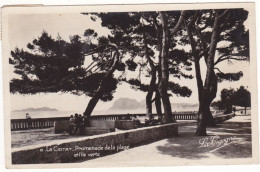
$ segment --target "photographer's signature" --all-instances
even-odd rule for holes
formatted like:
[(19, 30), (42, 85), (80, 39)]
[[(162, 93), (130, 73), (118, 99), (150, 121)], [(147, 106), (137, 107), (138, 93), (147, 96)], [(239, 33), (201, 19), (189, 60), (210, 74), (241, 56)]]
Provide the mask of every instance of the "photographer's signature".
[(200, 144), (199, 148), (207, 148), (211, 147), (212, 148), (216, 148), (214, 149), (209, 152), (213, 152), (221, 148), (231, 144), (241, 139), (239, 139), (235, 136), (230, 137), (222, 139), (218, 136), (210, 136), (212, 137), (207, 137), (199, 140), (199, 144)]

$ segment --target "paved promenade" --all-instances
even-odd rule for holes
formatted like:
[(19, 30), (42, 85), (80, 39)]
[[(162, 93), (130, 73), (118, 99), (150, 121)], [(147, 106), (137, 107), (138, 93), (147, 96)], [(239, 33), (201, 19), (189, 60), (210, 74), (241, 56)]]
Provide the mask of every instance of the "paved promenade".
[[(209, 165), (222, 159), (222, 165), (224, 160), (228, 160), (237, 158), (243, 160), (240, 158), (250, 158), (252, 153), (251, 136), (251, 120), (250, 116), (237, 116), (221, 124), (218, 124), (218, 128), (208, 128), (207, 132), (209, 136), (197, 137), (193, 135), (196, 129), (196, 124), (194, 123), (182, 125), (179, 126), (179, 136), (174, 138), (169, 138), (154, 142), (150, 144), (144, 145), (110, 155), (83, 162), (84, 163), (93, 165), (102, 163), (106, 166), (131, 166), (131, 164), (143, 166), (148, 165), (179, 165), (178, 162), (183, 165), (187, 161), (197, 164), (203, 163), (205, 165), (208, 161)], [(184, 165), (188, 165), (188, 162)]]

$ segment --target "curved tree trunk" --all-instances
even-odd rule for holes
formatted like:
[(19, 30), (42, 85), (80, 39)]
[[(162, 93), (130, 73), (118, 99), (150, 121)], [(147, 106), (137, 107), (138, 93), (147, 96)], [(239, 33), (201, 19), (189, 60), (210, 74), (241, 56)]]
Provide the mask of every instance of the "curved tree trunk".
[[(167, 108), (167, 106), (163, 101), (164, 115), (163, 115), (161, 106), (161, 102), (163, 98), (162, 99), (161, 93), (163, 92), (161, 88), (160, 90), (160, 86), (162, 82), (162, 57), (163, 45), (162, 36), (161, 34), (162, 30), (157, 23), (157, 20), (155, 16), (153, 18), (154, 26), (156, 30), (157, 35), (158, 47), (159, 54), (158, 57), (159, 59), (157, 68), (158, 74), (158, 82), (156, 86), (156, 92), (155, 103), (158, 116), (160, 122), (165, 123), (167, 122), (166, 118), (165, 117), (165, 109), (172, 109), (171, 108)], [(168, 117), (167, 119), (169, 119), (168, 122), (170, 122), (171, 120), (172, 119)], [(167, 99), (169, 99), (167, 94), (166, 100)], [(167, 110), (170, 111), (170, 115), (171, 114), (171, 110)], [(166, 91), (167, 93), (167, 90), (164, 90), (164, 92)], [(167, 65), (166, 67), (168, 67)], [(160, 16), (160, 13), (159, 14)]]
[[(214, 71), (214, 65), (215, 65), (214, 61), (218, 39), (220, 35), (220, 20), (227, 14), (228, 10), (226, 10), (221, 16), (217, 10), (215, 16), (213, 29), (211, 37), (209, 50), (208, 51), (199, 29), (195, 23), (197, 19), (198, 15), (198, 10), (188, 25), (185, 21), (185, 23), (189, 39), (191, 46), (195, 64), (195, 68), (198, 90), (200, 107), (198, 113), (198, 124), (196, 132), (196, 135), (201, 136), (206, 135), (206, 126), (216, 126), (212, 114), (210, 110), (210, 105), (216, 96), (217, 90), (217, 78)], [(194, 26), (197, 32), (201, 42), (203, 54), (207, 68), (206, 77), (204, 85), (203, 85), (201, 77), (199, 61), (201, 57), (196, 49), (196, 43), (193, 37), (191, 29)]]
[[(158, 79), (157, 83), (155, 87), (155, 104), (156, 110), (158, 117), (158, 119), (161, 123), (163, 119), (162, 107), (162, 103), (161, 96), (159, 90), (159, 84), (161, 81), (161, 70), (159, 66), (157, 70), (158, 72)], [(160, 58), (159, 60), (159, 65), (160, 63)]]
[(103, 88), (102, 87), (104, 86), (100, 86), (96, 93), (91, 99), (88, 104), (86, 110), (85, 108), (85, 112), (83, 114), (84, 116), (89, 117), (93, 111), (96, 105), (101, 97), (103, 92)]
[(158, 117), (158, 119), (161, 123), (162, 121), (162, 115), (163, 117), (162, 113), (161, 102), (160, 94), (157, 88), (155, 98), (155, 104)]
[(160, 65), (162, 74), (161, 80), (159, 84), (159, 91), (162, 99), (164, 111), (164, 114), (162, 122), (165, 123), (169, 123), (173, 121), (172, 116), (171, 104), (169, 98), (167, 91), (168, 89), (169, 72), (168, 65), (168, 60), (169, 42), (169, 35), (167, 18), (166, 17), (165, 12), (159, 12), (159, 15), (161, 19), (162, 29), (163, 34), (162, 35), (162, 47), (161, 61)]
[(117, 65), (119, 61), (119, 53), (116, 46), (112, 45), (109, 46), (112, 46), (115, 50), (116, 48), (116, 51), (113, 56), (113, 62), (110, 68), (107, 72), (103, 77), (95, 94), (91, 99), (88, 104), (86, 110), (85, 108), (85, 112), (83, 114), (84, 116), (89, 117), (92, 113), (96, 105), (102, 96), (104, 91), (104, 89), (106, 86), (107, 82), (109, 82), (113, 74), (116, 69)]
[[(159, 15), (161, 19), (162, 30), (161, 47), (161, 54), (160, 58), (161, 58), (160, 64), (161, 70), (161, 80), (159, 84), (159, 91), (162, 99), (164, 110), (164, 114), (163, 123), (176, 122), (174, 114), (172, 114), (172, 112), (170, 100), (167, 92), (168, 88), (169, 75), (168, 62), (169, 41), (169, 33), (167, 17), (165, 12), (159, 12)], [(176, 24), (172, 30), (171, 35), (172, 36), (176, 34), (176, 33), (179, 29), (184, 19), (184, 17), (186, 13), (186, 11), (182, 11), (177, 23)]]
[(146, 96), (146, 115), (149, 119), (150, 121), (152, 118), (152, 99), (153, 91), (151, 91), (149, 90)]
[[(161, 96), (159, 90), (159, 85), (161, 81), (161, 69), (158, 65), (157, 69), (158, 67), (157, 72), (158, 70), (158, 79), (155, 90), (156, 94), (155, 95), (155, 104), (158, 117), (159, 121), (162, 122), (163, 118), (162, 107)], [(160, 65), (161, 61), (161, 58), (159, 58), (159, 63)], [(159, 54), (159, 57), (160, 57), (161, 54)]]
[(150, 121), (153, 117), (152, 112), (152, 98), (154, 90), (154, 89), (156, 82), (156, 71), (152, 71), (152, 77), (150, 83), (149, 89), (146, 96), (146, 114), (149, 118)]
[(203, 99), (205, 100), (199, 100), (203, 102), (202, 107), (202, 115), (200, 115), (203, 119), (199, 118), (199, 120), (197, 128), (196, 135), (200, 136), (205, 134), (203, 128), (208, 125), (215, 125), (212, 115), (209, 108), (211, 103), (216, 96), (217, 90), (217, 78), (214, 71), (214, 60), (219, 34), (220, 34), (219, 29), (219, 17), (216, 16), (214, 22), (213, 30), (212, 33), (211, 38), (211, 42), (209, 50), (206, 61), (207, 69), (205, 82), (203, 92)]
[(152, 102), (153, 92), (155, 91), (156, 83), (156, 68), (153, 61), (149, 55), (147, 45), (146, 35), (147, 34), (143, 33), (144, 46), (145, 52), (145, 56), (151, 68), (151, 79), (148, 92), (147, 91), (146, 100), (146, 116), (150, 119), (148, 120), (152, 120), (153, 119), (152, 108)]

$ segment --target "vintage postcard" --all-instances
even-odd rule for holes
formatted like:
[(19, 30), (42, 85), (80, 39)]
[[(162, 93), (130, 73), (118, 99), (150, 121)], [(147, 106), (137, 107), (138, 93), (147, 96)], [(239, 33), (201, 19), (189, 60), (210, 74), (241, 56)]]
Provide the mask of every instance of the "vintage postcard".
[(94, 167), (147, 166), (258, 164), (259, 158), (256, 64), (255, 17), (255, 3), (198, 3), (196, 4), (162, 4), (116, 5), (62, 6), (2, 6), (2, 24), (4, 92), (6, 164), (7, 168), (49, 168)]

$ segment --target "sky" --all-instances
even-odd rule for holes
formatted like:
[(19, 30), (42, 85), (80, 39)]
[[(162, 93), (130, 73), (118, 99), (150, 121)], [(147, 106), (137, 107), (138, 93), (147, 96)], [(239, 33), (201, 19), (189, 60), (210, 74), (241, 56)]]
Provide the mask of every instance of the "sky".
[[(43, 31), (47, 32), (55, 38), (59, 34), (63, 39), (68, 41), (70, 36), (77, 34), (83, 36), (84, 31), (89, 28), (91, 29), (95, 29), (99, 35), (105, 35), (109, 34), (108, 28), (101, 27), (100, 21), (94, 22), (86, 15), (72, 13), (70, 14), (25, 14), (21, 15), (13, 14), (8, 16), (9, 42), (10, 51), (16, 47), (21, 48), (25, 48), (28, 43), (40, 36)], [(45, 94), (42, 93), (34, 95), (29, 95), (11, 94), (11, 110), (22, 109), (32, 107), (34, 108), (45, 107), (55, 108), (64, 111), (84, 111), (90, 98), (84, 95), (80, 96), (73, 95), (69, 93), (49, 93)], [(250, 66), (249, 62), (243, 62), (233, 62), (233, 64), (225, 62), (218, 66), (221, 71), (226, 72), (236, 72), (241, 71), (245, 74), (238, 82), (229, 82), (225, 81), (219, 84), (217, 96), (214, 100), (220, 100), (220, 91), (224, 88), (238, 88), (242, 85), (247, 87), (249, 86)], [(129, 84), (121, 83), (114, 94), (114, 99), (109, 102), (104, 102), (100, 101), (94, 110), (105, 110), (111, 107), (115, 100), (119, 98), (127, 98), (136, 99), (137, 101), (141, 101), (145, 99), (146, 93), (140, 91), (136, 91), (130, 88)], [(186, 98), (174, 96), (170, 98), (171, 103), (191, 103), (193, 104), (198, 103), (198, 97), (195, 76), (192, 80), (183, 79), (169, 78), (183, 86), (187, 86), (192, 90), (192, 94), (190, 97)], [(202, 69), (202, 75), (205, 76), (205, 67), (204, 63), (201, 63)], [(10, 67), (11, 77), (15, 77), (12, 73), (12, 69)]]

